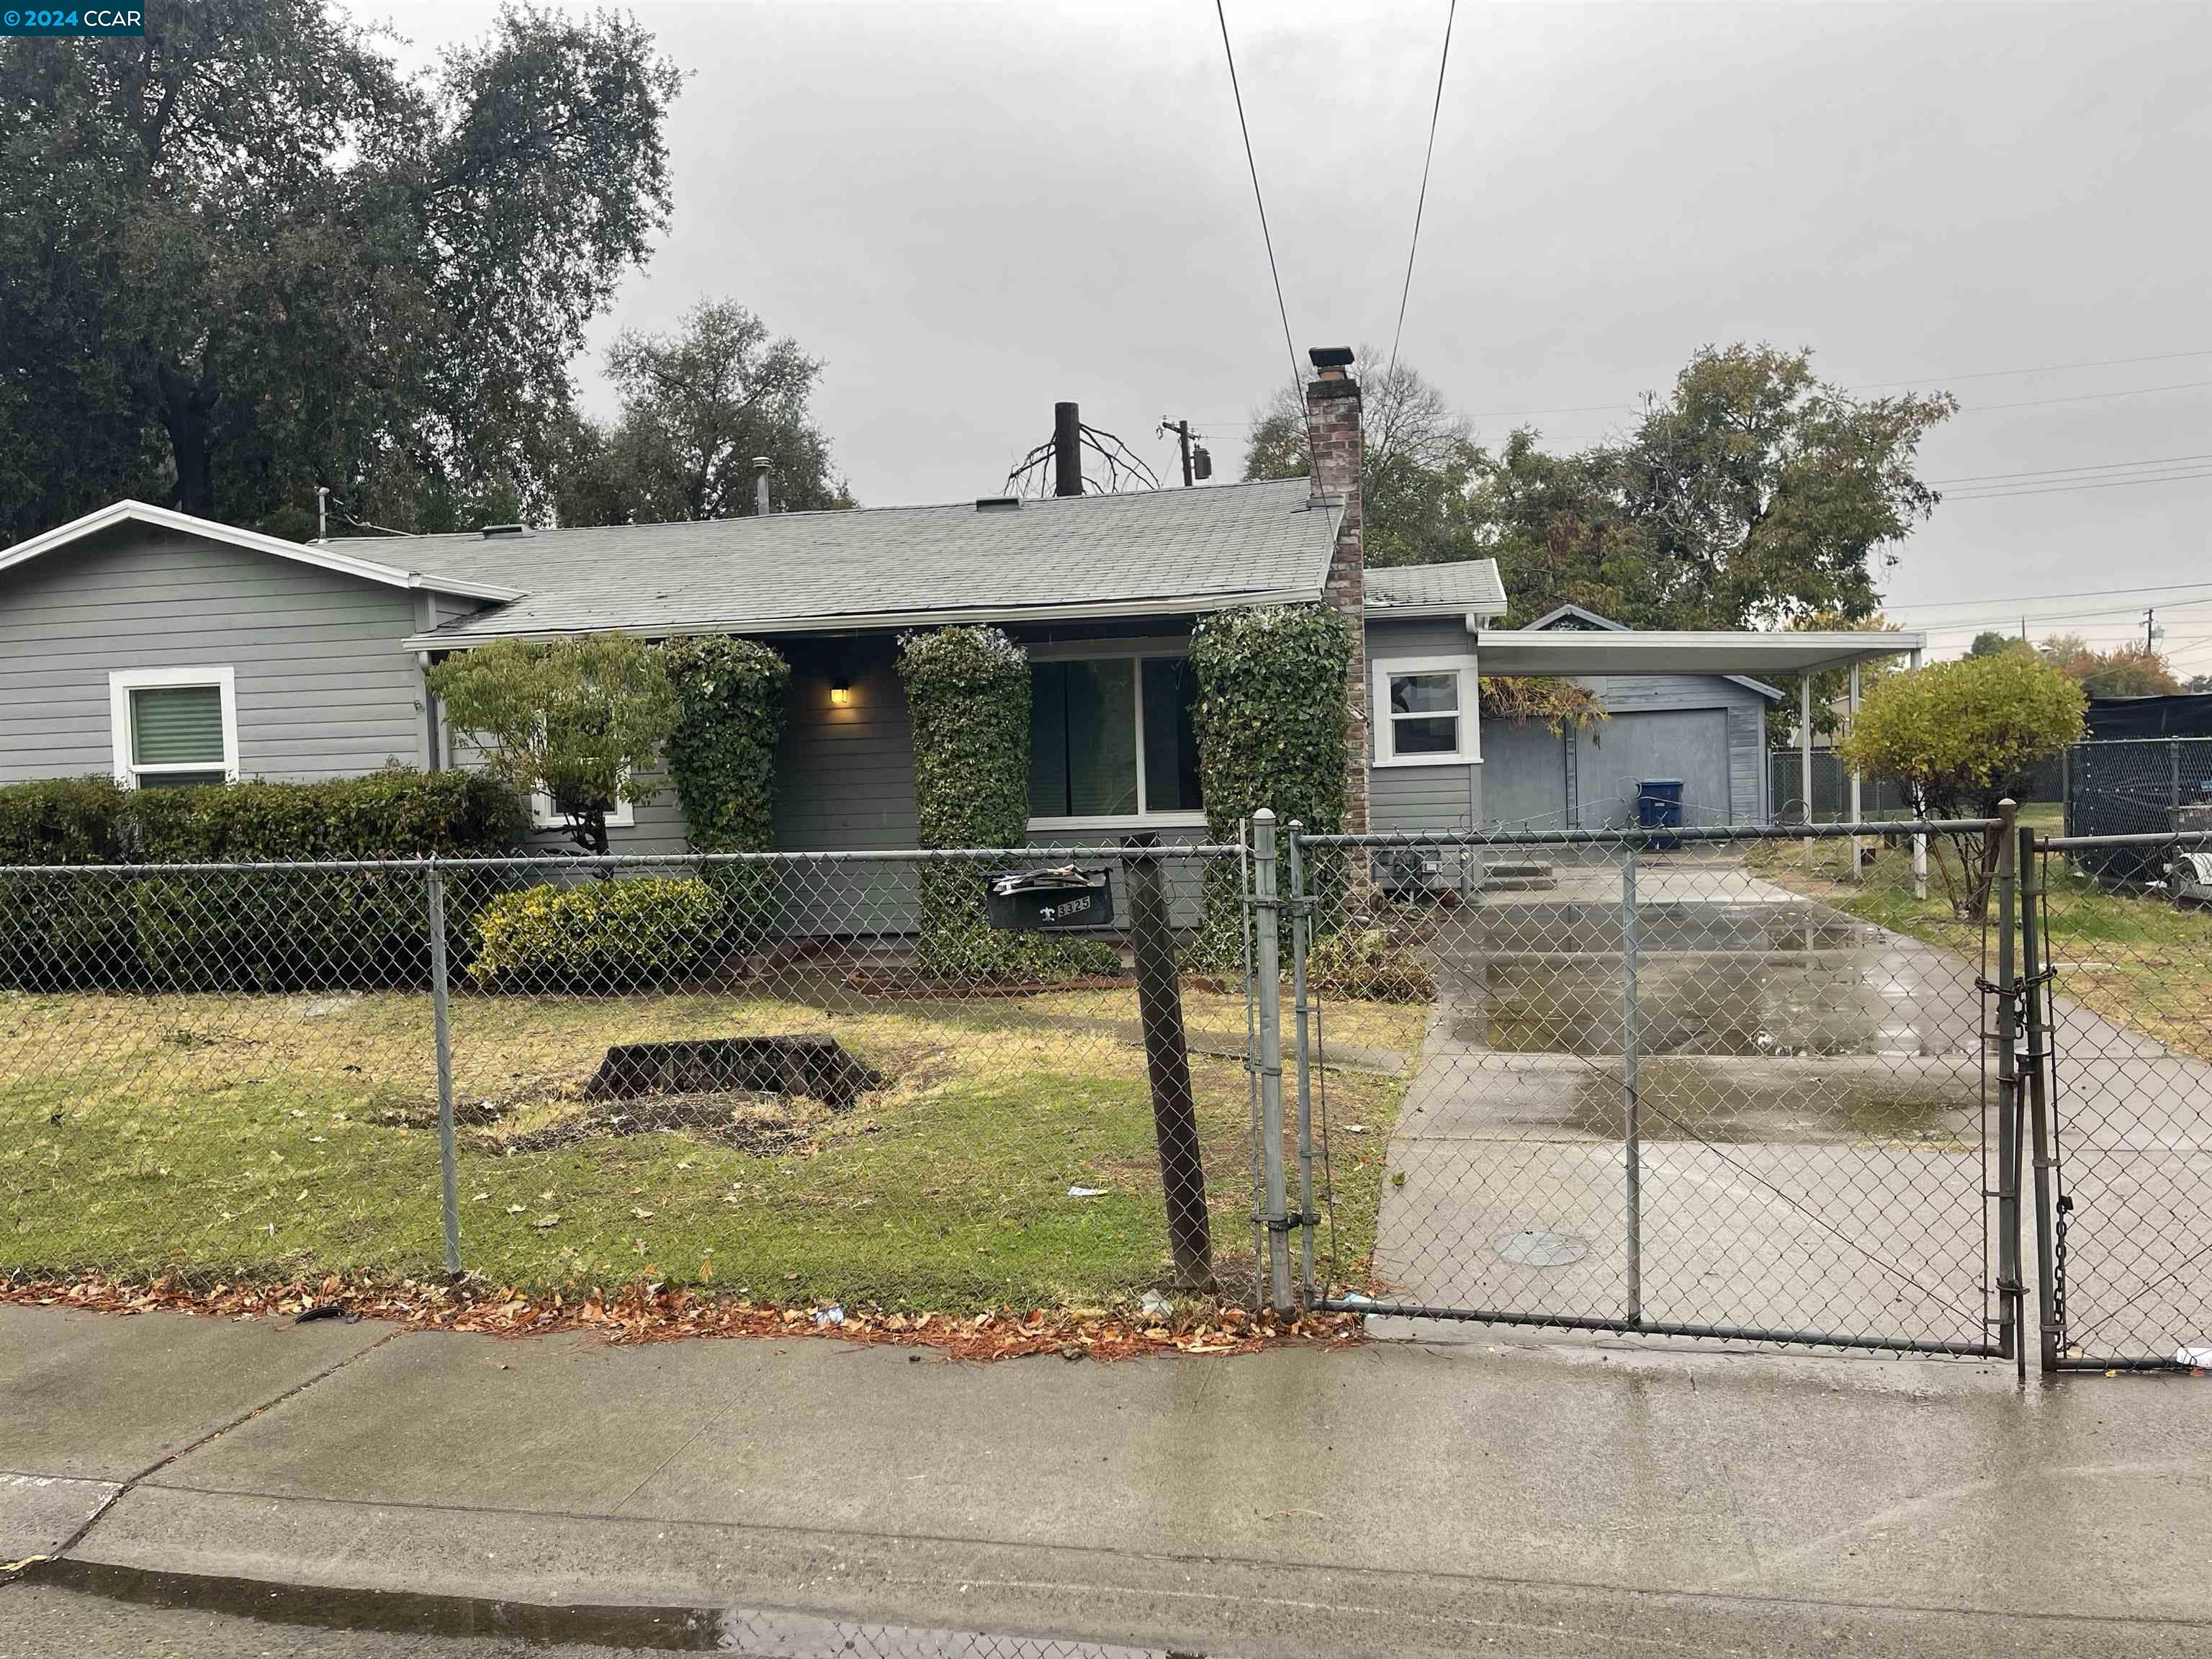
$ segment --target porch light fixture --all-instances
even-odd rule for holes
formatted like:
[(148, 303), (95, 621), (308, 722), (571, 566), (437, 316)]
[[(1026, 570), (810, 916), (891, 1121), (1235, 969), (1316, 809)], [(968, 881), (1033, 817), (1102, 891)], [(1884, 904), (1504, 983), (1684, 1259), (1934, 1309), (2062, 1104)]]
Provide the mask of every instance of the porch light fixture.
[(832, 706), (842, 708), (850, 705), (852, 694), (849, 680), (842, 677), (831, 682), (830, 691), (830, 699)]

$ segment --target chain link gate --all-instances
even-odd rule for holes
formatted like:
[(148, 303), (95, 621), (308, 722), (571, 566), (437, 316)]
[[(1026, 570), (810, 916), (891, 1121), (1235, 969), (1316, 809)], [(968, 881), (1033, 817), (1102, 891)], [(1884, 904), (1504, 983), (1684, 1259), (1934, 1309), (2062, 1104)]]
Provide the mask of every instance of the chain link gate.
[[(1906, 890), (1925, 899), (1929, 837), (1979, 844), (2002, 826), (1978, 821), (1645, 831), (1287, 836), (1300, 1210), (1292, 1214), (1271, 1164), (1261, 1206), (1275, 1226), (1298, 1223), (1309, 1305), (1370, 1314), (1737, 1341), (1989, 1357), (2016, 1352), (2018, 1146), (2010, 857), (2000, 858), (1945, 948), (1879, 920)], [(1395, 1066), (1404, 1088), (1395, 1123), (1331, 1119), (1330, 1087)], [(1272, 860), (1256, 864), (1264, 919)]]
[(2041, 1365), (2045, 1371), (2197, 1369), (2212, 1365), (2212, 909), (2194, 896), (2198, 862), (2212, 853), (2212, 830), (2046, 837), (2022, 830), (2020, 844), (2029, 1127), (2033, 1158)]

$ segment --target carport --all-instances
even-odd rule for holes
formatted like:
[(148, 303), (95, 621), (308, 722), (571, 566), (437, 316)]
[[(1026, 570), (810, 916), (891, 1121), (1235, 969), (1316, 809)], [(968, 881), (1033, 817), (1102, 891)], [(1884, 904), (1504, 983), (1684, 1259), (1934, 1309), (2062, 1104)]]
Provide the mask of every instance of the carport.
[[(1800, 738), (1812, 731), (1812, 673), (1839, 667), (1850, 668), (1850, 708), (1854, 717), (1858, 708), (1862, 664), (1901, 654), (1917, 669), (1922, 662), (1927, 640), (1923, 632), (1875, 630), (1747, 632), (1581, 628), (1501, 629), (1482, 626), (1482, 619), (1470, 615), (1467, 623), (1475, 638), (1478, 670), (1483, 674), (1577, 677), (1683, 674), (1737, 676), (1800, 675)], [(1812, 764), (1809, 744), (1800, 743), (1804, 798), (1812, 796)], [(1850, 783), (1852, 818), (1860, 817), (1861, 781), (1854, 775)]]

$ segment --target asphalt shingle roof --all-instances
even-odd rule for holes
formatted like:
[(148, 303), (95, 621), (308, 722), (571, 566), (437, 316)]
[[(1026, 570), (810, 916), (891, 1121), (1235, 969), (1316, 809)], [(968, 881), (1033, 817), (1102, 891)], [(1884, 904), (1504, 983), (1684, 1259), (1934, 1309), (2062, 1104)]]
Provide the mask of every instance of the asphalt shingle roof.
[(822, 628), (848, 619), (902, 620), (938, 615), (1046, 612), (1062, 607), (1157, 611), (1183, 604), (1202, 609), (1261, 597), (1318, 597), (1324, 587), (1335, 514), (1313, 505), (1303, 478), (1245, 484), (1024, 502), (1018, 508), (978, 509), (975, 505), (881, 508), (693, 523), (551, 530), (516, 537), (439, 536), (409, 542), (404, 551), (429, 582), (443, 578), (523, 589), (524, 598), (441, 626), (440, 638), (473, 639), (617, 629), (640, 633)]
[(1371, 611), (1412, 607), (1446, 607), (1498, 615), (1504, 613), (1508, 603), (1496, 561), (1485, 558), (1427, 565), (1368, 568), (1365, 577), (1366, 607)]

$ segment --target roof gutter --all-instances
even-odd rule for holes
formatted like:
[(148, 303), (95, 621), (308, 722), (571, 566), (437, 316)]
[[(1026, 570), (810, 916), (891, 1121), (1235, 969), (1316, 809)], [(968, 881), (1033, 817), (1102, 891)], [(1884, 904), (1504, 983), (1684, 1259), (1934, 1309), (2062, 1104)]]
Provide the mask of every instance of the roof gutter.
[(461, 649), (510, 638), (541, 641), (617, 633), (662, 638), (723, 635), (753, 635), (842, 632), (982, 623), (1114, 620), (1206, 613), (1244, 606), (1321, 602), (1326, 587), (1313, 587), (1228, 593), (1140, 602), (1103, 601), (1086, 604), (849, 613), (831, 616), (737, 617), (674, 624), (436, 631), (412, 635), (403, 642), (407, 649), (423, 651)]

